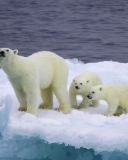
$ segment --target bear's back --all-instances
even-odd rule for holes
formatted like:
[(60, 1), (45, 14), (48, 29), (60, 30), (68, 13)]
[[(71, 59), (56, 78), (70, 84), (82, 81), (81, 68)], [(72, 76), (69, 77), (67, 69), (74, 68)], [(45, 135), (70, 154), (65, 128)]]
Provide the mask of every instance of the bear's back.
[(128, 84), (103, 84), (105, 85), (101, 85), (105, 91), (106, 92), (112, 93), (117, 95), (122, 96), (127, 95), (128, 97)]
[(62, 65), (66, 65), (66, 63), (64, 59), (58, 55), (52, 52), (48, 51), (42, 51), (35, 53), (29, 56), (28, 58), (33, 61), (36, 62), (46, 63), (50, 63), (54, 65), (55, 66), (59, 64), (60, 65), (61, 64)]

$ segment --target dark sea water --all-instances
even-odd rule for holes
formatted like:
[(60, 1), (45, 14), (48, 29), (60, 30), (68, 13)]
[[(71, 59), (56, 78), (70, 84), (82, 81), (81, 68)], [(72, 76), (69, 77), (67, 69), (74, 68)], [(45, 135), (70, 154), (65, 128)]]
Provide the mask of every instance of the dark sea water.
[(85, 62), (90, 62), (109, 61), (109, 60), (128, 63), (128, 0), (0, 0), (0, 48), (5, 48), (18, 49), (20, 55), (28, 56), (33, 53), (38, 51), (45, 50), (52, 51), (60, 55), (65, 58), (77, 58)]

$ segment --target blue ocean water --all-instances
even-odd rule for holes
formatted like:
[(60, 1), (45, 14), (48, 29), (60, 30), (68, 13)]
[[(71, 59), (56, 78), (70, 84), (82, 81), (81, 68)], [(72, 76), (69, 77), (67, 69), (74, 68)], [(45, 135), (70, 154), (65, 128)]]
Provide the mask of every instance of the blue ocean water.
[(76, 0), (65, 0), (61, 1), (57, 0), (36, 0), (38, 1), (32, 0), (27, 1), (25, 0), (5, 0), (0, 2), (0, 41), (0, 47), (8, 47), (14, 49), (18, 49), (20, 54), (26, 56), (38, 51), (43, 50), (47, 50), (52, 51), (60, 55), (65, 58), (77, 58), (85, 62), (109, 61), (109, 60), (121, 62), (127, 62), (128, 38), (128, 4), (127, 0), (123, 0), (119, 1), (115, 0)]
[(128, 156), (127, 154), (116, 151), (110, 152), (106, 152), (106, 151), (99, 153), (94, 153), (96, 152), (92, 149), (88, 149), (84, 148), (77, 149), (73, 146), (65, 146), (65, 144), (59, 144), (55, 143), (49, 144), (48, 143), (41, 140), (37, 137), (37, 138), (18, 137), (20, 138), (15, 138), (12, 140), (8, 141), (4, 140), (1, 142), (0, 149), (0, 160), (128, 160)]

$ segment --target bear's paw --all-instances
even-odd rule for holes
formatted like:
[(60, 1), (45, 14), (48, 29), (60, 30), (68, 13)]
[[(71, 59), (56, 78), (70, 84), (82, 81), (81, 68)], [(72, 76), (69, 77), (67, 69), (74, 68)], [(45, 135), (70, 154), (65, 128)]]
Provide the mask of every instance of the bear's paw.
[(26, 111), (27, 109), (27, 107), (25, 106), (19, 105), (21, 106), (17, 109), (20, 111)]
[(60, 111), (61, 111), (65, 114), (69, 113), (70, 111), (70, 105), (60, 105), (62, 106), (58, 106), (60, 107), (55, 109), (55, 110)]
[(40, 109), (52, 109), (52, 105), (47, 104), (43, 103), (42, 102), (39, 106)]

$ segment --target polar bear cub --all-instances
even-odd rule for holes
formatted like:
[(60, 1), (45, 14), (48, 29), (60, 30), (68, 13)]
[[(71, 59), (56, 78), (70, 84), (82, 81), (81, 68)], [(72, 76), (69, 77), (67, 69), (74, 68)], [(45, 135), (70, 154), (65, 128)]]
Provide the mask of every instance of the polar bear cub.
[(40, 103), (40, 108), (52, 108), (53, 104), (53, 92), (54, 92), (60, 104), (59, 108), (57, 109), (64, 113), (68, 113), (70, 110), (70, 106), (68, 94), (67, 89), (68, 67), (64, 59), (54, 53), (47, 51), (38, 52), (33, 54), (28, 57), (19, 56), (17, 55), (18, 51), (19, 50), (12, 50), (8, 48), (1, 48), (0, 51), (0, 66), (8, 76), (9, 79), (13, 87), (20, 104), (19, 110), (24, 111), (22, 110), (27, 110), (27, 112), (36, 115), (37, 110), (39, 106), (40, 97), (41, 95), (43, 103), (41, 105)]
[[(90, 87), (101, 84), (101, 78), (100, 80), (99, 76), (92, 72), (85, 72), (81, 74), (76, 76), (73, 80), (70, 86), (69, 90), (69, 94), (71, 105), (74, 108), (80, 108), (85, 107), (89, 105), (90, 105), (94, 106), (98, 104), (98, 101), (96, 100), (92, 100), (92, 101), (87, 98), (87, 97)], [(83, 99), (81, 103), (80, 104), (79, 106), (77, 103), (77, 98), (76, 100), (77, 95), (83, 96), (82, 97)]]
[(88, 95), (88, 98), (92, 100), (100, 100), (100, 99), (104, 100), (108, 103), (108, 107), (106, 113), (103, 115), (109, 116), (116, 115), (120, 115), (122, 113), (121, 109), (125, 110), (128, 114), (128, 85), (126, 84), (102, 84), (104, 85), (100, 85), (92, 87), (91, 88)]

